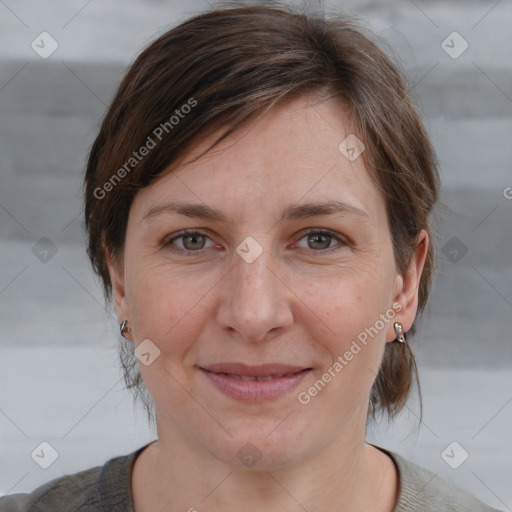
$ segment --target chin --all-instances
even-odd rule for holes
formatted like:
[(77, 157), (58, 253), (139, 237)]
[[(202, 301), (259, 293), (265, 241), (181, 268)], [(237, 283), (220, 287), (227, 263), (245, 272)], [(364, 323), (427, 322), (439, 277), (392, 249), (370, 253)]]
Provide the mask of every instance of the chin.
[(246, 420), (245, 422), (240, 422), (237, 429), (228, 428), (234, 437), (226, 436), (215, 445), (209, 444), (209, 450), (216, 458), (229, 465), (239, 469), (258, 470), (264, 471), (277, 469), (295, 462), (306, 454), (307, 448), (304, 444), (304, 435), (296, 431), (290, 431), (277, 421)]

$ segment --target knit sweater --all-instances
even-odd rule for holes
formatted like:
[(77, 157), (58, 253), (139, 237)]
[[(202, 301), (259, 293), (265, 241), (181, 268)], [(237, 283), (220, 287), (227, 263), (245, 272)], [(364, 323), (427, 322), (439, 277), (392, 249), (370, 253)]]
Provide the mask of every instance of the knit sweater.
[[(144, 449), (146, 445), (129, 454), (113, 458), (107, 461), (103, 466), (99, 466), (66, 476), (57, 478), (28, 493), (13, 494), (0, 497), (0, 512), (98, 512), (134, 512), (131, 485), (132, 471), (136, 458)], [(398, 469), (400, 482), (398, 499), (394, 512), (500, 512), (486, 505), (468, 493), (450, 484), (428, 471), (404, 459), (398, 454), (379, 448), (393, 459)]]

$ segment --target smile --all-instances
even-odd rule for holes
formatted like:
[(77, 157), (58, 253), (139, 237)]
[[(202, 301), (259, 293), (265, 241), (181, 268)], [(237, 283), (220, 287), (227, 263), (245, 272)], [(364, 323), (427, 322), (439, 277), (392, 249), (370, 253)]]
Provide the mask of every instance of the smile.
[(285, 377), (291, 377), (297, 374), (293, 373), (289, 373), (281, 375), (275, 376), (257, 377), (245, 375), (240, 375), (224, 373), (219, 373), (216, 375), (223, 375), (230, 378), (242, 380), (247, 381), (268, 381), (278, 379)]
[(208, 385), (228, 397), (245, 402), (259, 402), (276, 399), (290, 393), (313, 369), (286, 365), (264, 365), (252, 367), (236, 363), (224, 364), (212, 365), (207, 368), (197, 367), (206, 378)]

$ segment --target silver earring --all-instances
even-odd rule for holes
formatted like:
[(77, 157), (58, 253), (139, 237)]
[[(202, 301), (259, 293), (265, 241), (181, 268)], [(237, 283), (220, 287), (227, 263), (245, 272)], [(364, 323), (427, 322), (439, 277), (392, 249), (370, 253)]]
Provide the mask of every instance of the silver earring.
[(403, 331), (403, 327), (401, 323), (399, 322), (395, 322), (394, 324), (394, 328), (397, 336), (396, 341), (400, 342), (401, 343), (405, 343), (406, 341), (405, 335)]
[(124, 320), (120, 326), (120, 333), (122, 337), (130, 341), (129, 339), (124, 336), (124, 333), (127, 332), (131, 332), (131, 329), (128, 327), (127, 326), (128, 321), (126, 320)]

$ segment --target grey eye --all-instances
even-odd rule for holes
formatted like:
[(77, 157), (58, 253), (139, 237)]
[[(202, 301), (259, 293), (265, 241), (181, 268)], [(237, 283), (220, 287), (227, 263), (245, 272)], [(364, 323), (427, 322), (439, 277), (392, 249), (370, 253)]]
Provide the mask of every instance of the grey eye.
[(190, 234), (184, 235), (177, 237), (183, 240), (184, 248), (188, 250), (194, 250), (203, 249), (205, 244), (205, 236), (200, 234)]
[(308, 244), (310, 243), (317, 244), (316, 247), (311, 247), (318, 249), (325, 249), (329, 247), (330, 243), (333, 239), (332, 235), (327, 234), (317, 233), (313, 233), (308, 235)]

